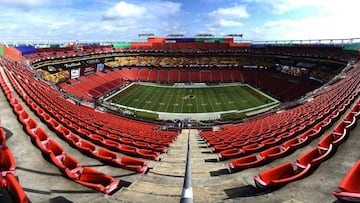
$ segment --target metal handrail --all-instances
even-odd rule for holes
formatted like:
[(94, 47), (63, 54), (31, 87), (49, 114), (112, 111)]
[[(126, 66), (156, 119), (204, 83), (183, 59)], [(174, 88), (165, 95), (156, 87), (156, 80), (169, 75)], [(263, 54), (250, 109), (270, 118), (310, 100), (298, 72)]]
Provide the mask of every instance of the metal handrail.
[(189, 125), (188, 139), (187, 144), (187, 154), (186, 165), (184, 181), (182, 193), (180, 203), (193, 203), (193, 194), (191, 176), (191, 162), (190, 143), (190, 133), (191, 125)]

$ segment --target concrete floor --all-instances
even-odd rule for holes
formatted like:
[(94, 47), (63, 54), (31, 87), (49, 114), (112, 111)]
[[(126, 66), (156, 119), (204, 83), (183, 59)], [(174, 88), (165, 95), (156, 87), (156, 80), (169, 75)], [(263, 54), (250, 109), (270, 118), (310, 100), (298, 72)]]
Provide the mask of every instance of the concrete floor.
[[(34, 203), (59, 202), (72, 202), (76, 203), (95, 202), (103, 203), (110, 202), (180, 202), (185, 166), (188, 129), (184, 130), (178, 138), (170, 148), (167, 154), (163, 154), (161, 162), (148, 161), (152, 168), (148, 174), (137, 174), (131, 171), (104, 165), (104, 164), (92, 158), (85, 156), (59, 138), (38, 119), (28, 108), (26, 109), (42, 128), (48, 132), (51, 138), (58, 142), (65, 150), (69, 154), (76, 158), (83, 165), (89, 166), (120, 179), (131, 183), (131, 185), (123, 188), (110, 196), (100, 193), (69, 180), (62, 176), (58, 169), (53, 165), (45, 160), (39, 149), (34, 146), (18, 121), (3, 93), (0, 91), (0, 114), (1, 124), (7, 134), (7, 143), (13, 154), (17, 164), (16, 175), (30, 201)], [(218, 162), (210, 161), (217, 158), (217, 155), (212, 153), (198, 134), (198, 130), (191, 130), (190, 135), (193, 191), (194, 197), (194, 202), (262, 202), (266, 203), (277, 202), (335, 202), (336, 198), (330, 193), (337, 189), (338, 184), (355, 162), (360, 159), (358, 148), (360, 144), (360, 127), (355, 127), (346, 142), (340, 145), (336, 153), (309, 176), (289, 184), (275, 191), (263, 194), (254, 188), (253, 177), (260, 172), (287, 161), (294, 162), (299, 155), (316, 146), (320, 138), (313, 140), (310, 144), (283, 158), (274, 161), (264, 166), (248, 169), (232, 174), (222, 174), (221, 171), (226, 171), (229, 161)]]

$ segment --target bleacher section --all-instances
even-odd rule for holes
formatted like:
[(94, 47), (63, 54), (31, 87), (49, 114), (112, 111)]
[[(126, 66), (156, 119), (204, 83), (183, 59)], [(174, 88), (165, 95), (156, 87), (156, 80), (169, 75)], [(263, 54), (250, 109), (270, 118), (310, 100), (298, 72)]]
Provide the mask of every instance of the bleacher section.
[[(39, 78), (36, 72), (20, 61), (16, 63), (10, 58), (0, 56), (0, 83), (6, 99), (32, 144), (42, 155), (45, 160), (61, 172), (60, 177), (92, 189), (91, 191), (50, 189), (46, 192), (31, 188), (22, 188), (19, 180), (23, 178), (14, 176), (17, 170), (35, 172), (30, 168), (16, 168), (15, 157), (7, 144), (7, 136), (4, 129), (0, 126), (0, 184), (12, 202), (29, 202), (25, 192), (34, 196), (71, 194), (75, 196), (88, 195), (95, 191), (100, 192), (100, 196), (90, 196), (95, 201), (133, 201), (131, 194), (136, 194), (139, 202), (168, 202), (160, 200), (178, 200), (178, 187), (183, 181), (183, 167), (179, 172), (177, 166), (184, 164), (184, 159), (178, 155), (184, 153), (183, 148), (186, 144), (186, 139), (177, 132), (164, 130), (161, 125), (131, 119), (105, 112), (99, 111), (82, 103), (76, 103), (66, 97), (71, 94), (86, 101), (91, 102), (120, 88), (130, 81), (139, 81), (163, 83), (190, 82), (215, 83), (238, 82), (249, 84), (285, 101), (291, 101), (320, 86), (318, 81), (293, 76), (271, 69), (215, 66), (207, 67), (130, 67), (125, 66), (82, 76), (62, 82), (56, 86)], [(358, 202), (360, 195), (358, 184), (360, 164), (358, 160), (350, 170), (348, 162), (343, 162), (348, 151), (352, 151), (351, 160), (355, 160), (358, 155), (356, 138), (350, 144), (345, 141), (358, 133), (355, 127), (360, 114), (360, 62), (342, 71), (340, 77), (308, 95), (306, 100), (298, 100), (297, 105), (289, 106), (256, 117), (248, 118), (241, 123), (221, 124), (212, 129), (200, 130), (198, 135), (189, 138), (188, 144), (192, 138), (192, 162), (195, 197), (200, 201), (224, 201), (265, 202), (292, 201), (323, 200), (324, 203), (337, 198), (341, 201)], [(347, 61), (355, 56), (342, 53), (343, 47), (332, 45), (325, 46), (301, 45), (257, 45), (246, 43), (234, 43), (232, 38), (149, 38), (147, 42), (133, 43), (117, 43), (105, 46), (98, 44), (75, 44), (62, 48), (58, 47), (40, 48), (18, 47), (30, 62), (59, 58), (114, 52), (134, 52), (138, 53), (157, 52), (181, 52), (185, 53), (208, 52), (234, 53), (239, 52), (275, 55), (333, 59)], [(101, 194), (112, 195), (122, 188), (123, 178), (134, 183), (134, 187), (125, 189), (114, 198)], [(99, 161), (94, 164), (84, 163), (73, 155), (75, 151), (88, 159)], [(343, 174), (344, 169), (349, 170), (339, 184), (329, 182)], [(115, 176), (110, 173), (116, 170), (122, 170), (130, 173)], [(309, 194), (318, 190), (321, 197), (304, 197)], [(342, 153), (334, 163), (342, 163), (337, 165), (325, 161), (334, 159), (338, 153)], [(330, 171), (322, 177), (315, 173), (319, 171)], [(44, 170), (38, 173), (54, 176), (58, 176)], [(100, 166), (109, 166), (106, 171), (95, 169)], [(341, 150), (344, 144), (353, 149)], [(303, 179), (311, 179), (311, 175), (317, 176), (311, 182)], [(326, 180), (326, 191), (320, 189)], [(295, 194), (293, 190), (307, 190)], [(338, 188), (334, 192), (328, 188)], [(153, 169), (150, 164), (157, 165)], [(209, 160), (203, 157), (215, 158)]]
[[(309, 134), (305, 131), (323, 121), (322, 129), (338, 118), (338, 115), (342, 113), (347, 106), (357, 95), (357, 91), (360, 80), (358, 69), (353, 69), (348, 73), (346, 78), (326, 88), (322, 93), (318, 95), (312, 100), (296, 107), (281, 112), (275, 113), (237, 125), (224, 126), (222, 130), (215, 132), (202, 132), (201, 135), (208, 143), (212, 147), (214, 152), (219, 152), (219, 159), (226, 159), (240, 157), (251, 154), (255, 152), (260, 152), (274, 146), (283, 144), (282, 150), (286, 150), (288, 146), (284, 146), (285, 142), (294, 138), (296, 142), (305, 142), (306, 137), (296, 137), (302, 133)], [(236, 169), (236, 160), (231, 167)], [(315, 127), (317, 131), (319, 126)], [(314, 130), (310, 129), (310, 132)]]
[(92, 74), (87, 76), (82, 76), (77, 79), (71, 79), (65, 82), (61, 82), (59, 85), (63, 90), (76, 96), (80, 98), (90, 102), (112, 92), (113, 91), (118, 89), (128, 82), (124, 79), (118, 76), (119, 72), (116, 68), (115, 71), (110, 71), (106, 73), (98, 72), (96, 74)]
[[(24, 69), (19, 65), (10, 64), (5, 62), (0, 65), (5, 67), (5, 72), (14, 88), (24, 101), (34, 113), (63, 139), (83, 153), (110, 165), (136, 171), (140, 173), (145, 173), (148, 168), (147, 163), (138, 159), (124, 156), (120, 157), (109, 150), (116, 151), (132, 156), (140, 157), (148, 159), (160, 160), (160, 153), (166, 152), (167, 149), (176, 138), (177, 132), (167, 132), (158, 130), (158, 126), (122, 118), (111, 114), (97, 112), (85, 106), (79, 106), (67, 101), (61, 97), (60, 93), (47, 84), (39, 80), (36, 80), (32, 72)], [(57, 163), (57, 161), (63, 161), (67, 156), (63, 149), (54, 142), (49, 139), (45, 131), (38, 127), (36, 123), (28, 114), (17, 100), (10, 95), (8, 98), (25, 129), (33, 141), (49, 158), (56, 165), (62, 169), (66, 169), (61, 166), (66, 163)], [(106, 175), (102, 175), (92, 169), (78, 165), (76, 168), (70, 170), (71, 172), (65, 170), (64, 174), (74, 181), (108, 194), (112, 193), (117, 187), (119, 180), (115, 181), (110, 177)], [(87, 171), (98, 174), (108, 181), (108, 185), (100, 186), (94, 180), (86, 178)], [(69, 159), (76, 163), (77, 161), (72, 159), (70, 155)], [(94, 84), (93, 80), (90, 84)], [(12, 93), (8, 91), (9, 95)]]

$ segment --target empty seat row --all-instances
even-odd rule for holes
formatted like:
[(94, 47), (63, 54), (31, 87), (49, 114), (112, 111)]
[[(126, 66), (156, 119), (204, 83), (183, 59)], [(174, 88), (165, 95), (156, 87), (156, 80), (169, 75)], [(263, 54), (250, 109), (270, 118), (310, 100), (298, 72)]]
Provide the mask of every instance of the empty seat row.
[[(80, 118), (78, 119), (86, 120), (87, 116), (86, 116), (82, 114), (86, 111), (82, 110), (77, 113), (78, 112), (70, 112), (60, 115), (59, 112), (65, 112), (61, 110), (63, 109), (57, 109), (56, 111), (52, 110), (55, 107), (49, 105), (49, 103), (56, 104), (58, 103), (59, 98), (53, 97), (52, 98), (50, 93), (45, 91), (42, 95), (38, 93), (38, 96), (46, 97), (44, 95), (49, 98), (50, 96), (53, 100), (51, 102), (46, 100), (44, 97), (42, 103), (38, 103), (38, 106), (45, 106), (47, 112), (48, 111), (55, 112), (57, 113), (53, 113), (55, 117), (52, 118), (58, 118), (65, 122), (64, 117), (65, 118), (70, 118), (74, 116), (74, 115), (81, 114), (76, 117)], [(158, 148), (160, 147), (154, 145), (156, 142), (158, 143), (162, 143), (164, 142), (158, 140), (156, 141), (154, 140), (152, 145), (153, 145), (151, 149), (154, 150), (159, 150), (163, 152), (167, 149), (162, 149), (163, 147)], [(141, 146), (141, 147), (146, 146), (141, 144), (141, 142), (141, 141), (145, 141), (144, 138), (143, 140), (138, 140), (139, 142), (134, 142), (130, 143), (136, 147)], [(112, 120), (107, 118), (106, 117), (110, 114), (103, 115), (99, 113), (98, 112), (96, 117), (97, 119), (100, 114), (104, 119), (100, 119), (103, 120)], [(167, 137), (160, 131), (158, 132), (153, 132), (159, 134), (159, 138), (163, 139)], [(59, 104), (59, 108), (66, 108), (67, 105), (63, 105), (69, 102), (62, 102), (60, 103)], [(101, 127), (101, 131), (99, 128), (94, 128), (92, 129), (96, 131), (96, 133), (102, 131), (104, 132), (103, 127)], [(23, 86), (24, 89), (33, 88), (31, 84), (31, 82), (29, 86), (29, 84)], [(90, 127), (87, 123), (83, 127), (87, 129), (90, 129)], [(134, 126), (132, 129), (139, 129), (144, 127), (140, 127)], [(146, 153), (149, 151), (143, 150), (139, 153)], [(72, 106), (73, 107), (69, 108), (69, 111), (73, 110), (74, 105), (72, 105)], [(93, 116), (92, 116), (87, 117), (92, 119), (95, 117)], [(123, 141), (121, 139), (119, 140), (114, 140), (116, 141), (121, 141), (119, 142)], [(30, 93), (30, 95), (35, 95), (34, 93)], [(143, 134), (147, 136), (152, 134)], [(96, 137), (94, 134), (91, 138)], [(166, 145), (169, 146), (169, 144), (167, 141)], [(105, 136), (109, 135), (105, 132)], [(148, 137), (145, 139), (150, 141)], [(41, 100), (34, 100), (38, 102)], [(132, 121), (133, 124), (136, 121)], [(130, 127), (132, 125), (127, 125)], [(41, 88), (38, 90), (41, 91)], [(28, 98), (29, 102), (31, 102)], [(83, 122), (81, 121), (81, 123), (85, 123)], [(140, 144), (142, 145), (138, 145), (136, 144)], [(68, 119), (66, 120), (69, 121)], [(130, 120), (129, 123), (130, 124)]]
[[(51, 160), (52, 163), (57, 166), (63, 165), (65, 167), (59, 167), (60, 171), (64, 173), (66, 176), (74, 181), (84, 185), (91, 188), (95, 189), (106, 194), (110, 194), (118, 189), (120, 180), (114, 178), (101, 172), (91, 168), (87, 167), (83, 167), (73, 158), (71, 159), (71, 163), (66, 160), (70, 156), (65, 153), (64, 149), (56, 142), (50, 139), (47, 135), (42, 129), (38, 127), (35, 121), (30, 117), (23, 119), (21, 123), (23, 124), (26, 131), (30, 136), (42, 152), (47, 159)], [(25, 110), (22, 108), (20, 103), (18, 103), (14, 97), (11, 103), (10, 103), (18, 117), (19, 118)], [(89, 171), (93, 174), (90, 179), (89, 176)], [(69, 170), (71, 173), (70, 175)]]
[[(304, 177), (317, 168), (317, 166), (330, 157), (335, 151), (338, 146), (343, 142), (344, 142), (349, 135), (349, 131), (356, 125), (356, 122), (349, 123), (344, 121), (347, 116), (335, 126), (334, 130), (325, 136), (319, 141), (318, 146), (311, 149), (301, 155), (297, 158), (295, 163), (287, 162), (274, 167), (260, 173), (254, 177), (254, 179), (256, 186), (263, 189), (274, 188), (278, 187), (290, 182)], [(350, 111), (349, 114), (353, 114), (355, 115), (359, 112)], [(354, 104), (354, 107), (357, 106), (360, 100)]]
[[(312, 100), (294, 108), (290, 109), (274, 114), (272, 114), (237, 125), (228, 126), (224, 126), (222, 130), (214, 132), (207, 131), (201, 132), (201, 136), (206, 140), (209, 146), (211, 146), (214, 152), (219, 152), (234, 148), (240, 148), (244, 151), (243, 147), (250, 145), (255, 149), (258, 148), (263, 149), (264, 145), (271, 143), (273, 140), (267, 140), (270, 138), (276, 138), (289, 139), (301, 133), (320, 122), (323, 122), (323, 127), (325, 123), (329, 125), (337, 119), (339, 114), (341, 114), (357, 94), (357, 90), (360, 79), (357, 74), (352, 75), (350, 72), (349, 77), (335, 85), (328, 88), (328, 91), (318, 96)], [(324, 107), (321, 108), (317, 107), (320, 105)], [(356, 69), (353, 73), (357, 73)]]

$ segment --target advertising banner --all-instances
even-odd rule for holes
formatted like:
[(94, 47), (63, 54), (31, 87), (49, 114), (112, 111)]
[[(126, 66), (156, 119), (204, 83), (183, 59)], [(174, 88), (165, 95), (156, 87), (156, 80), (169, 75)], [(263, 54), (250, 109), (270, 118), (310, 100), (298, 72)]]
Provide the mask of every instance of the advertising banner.
[(80, 75), (86, 75), (84, 76), (95, 73), (96, 68), (95, 64), (94, 66), (91, 66), (81, 67), (80, 71)]
[(71, 69), (70, 73), (71, 79), (75, 79), (80, 77), (80, 68), (76, 68), (78, 69)]
[(4, 49), (2, 45), (0, 45), (0, 55), (4, 55)]

